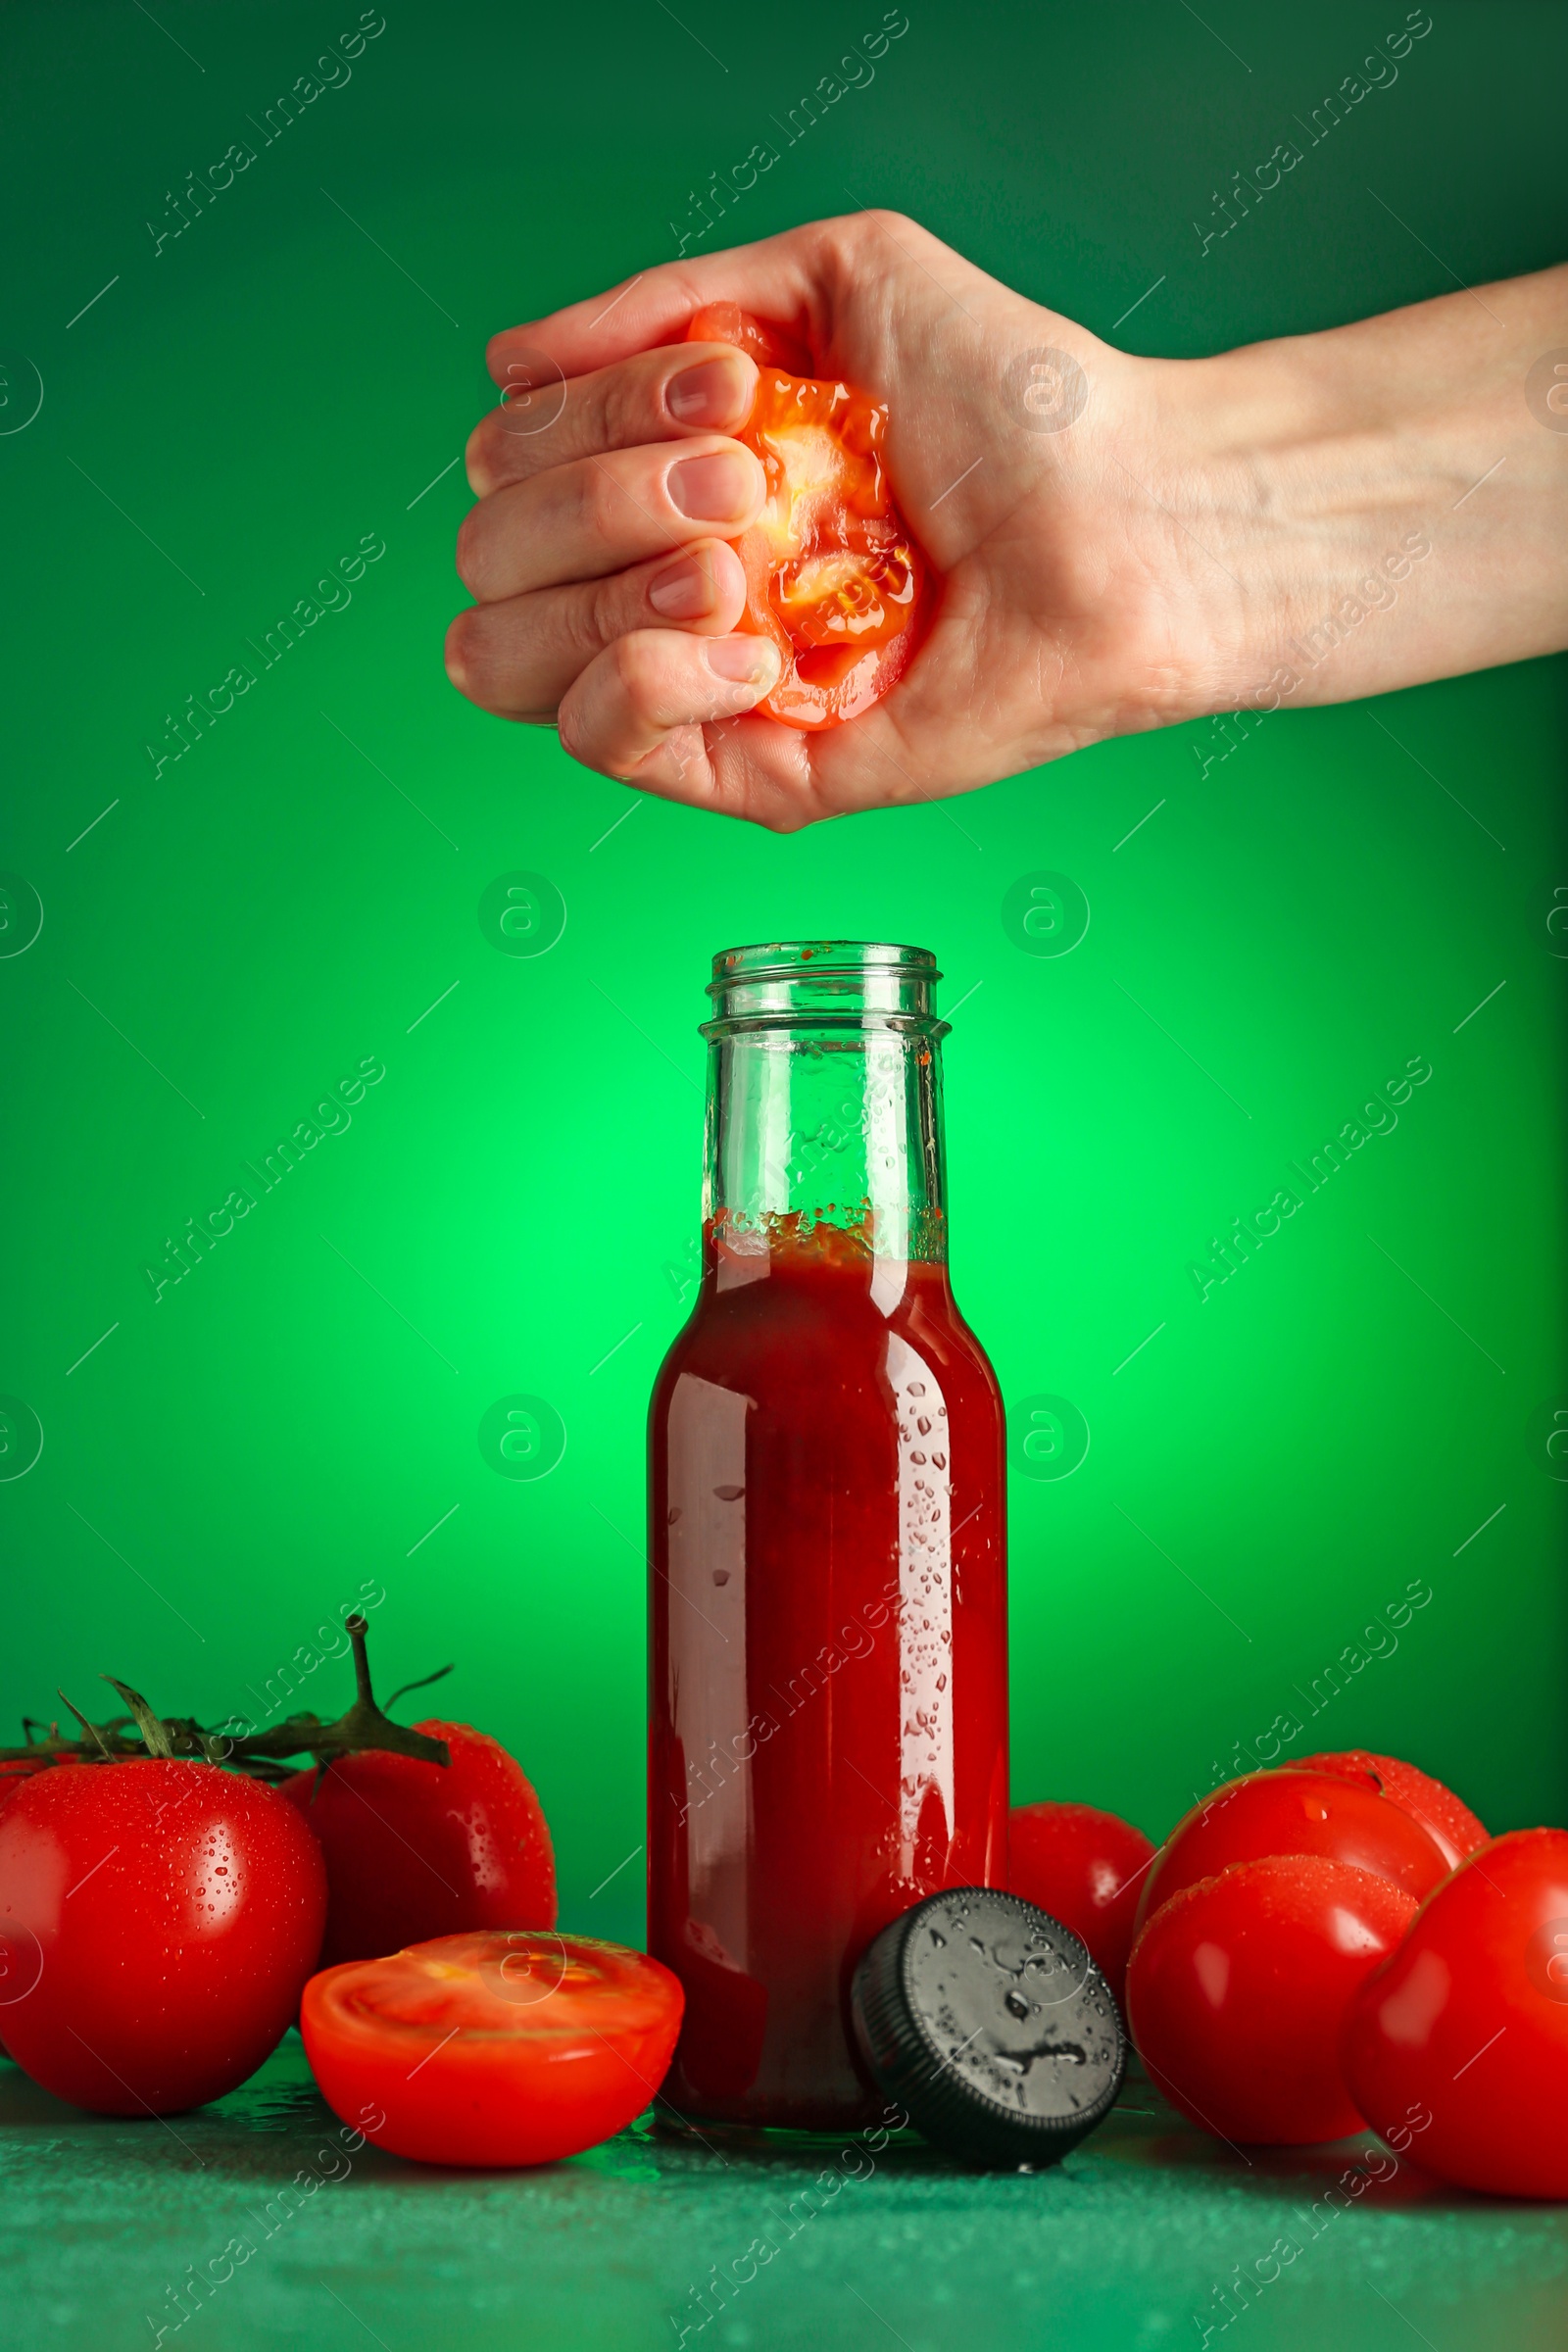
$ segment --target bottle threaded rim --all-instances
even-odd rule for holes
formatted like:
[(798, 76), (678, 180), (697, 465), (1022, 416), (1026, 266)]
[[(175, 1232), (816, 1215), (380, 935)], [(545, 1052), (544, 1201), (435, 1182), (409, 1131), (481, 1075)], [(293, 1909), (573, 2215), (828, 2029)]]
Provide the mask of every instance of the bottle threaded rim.
[(747, 982), (843, 980), (875, 974), (933, 985), (943, 977), (931, 950), (894, 943), (823, 939), (768, 942), (734, 947), (715, 954), (708, 993), (715, 999), (730, 987)]
[(714, 1004), (714, 1016), (701, 1027), (709, 1042), (744, 1034), (797, 1029), (896, 1031), (937, 1041), (948, 1032), (935, 1013), (933, 992), (942, 975), (930, 950), (892, 943), (825, 939), (761, 943), (724, 950), (713, 957), (713, 976), (706, 991)]

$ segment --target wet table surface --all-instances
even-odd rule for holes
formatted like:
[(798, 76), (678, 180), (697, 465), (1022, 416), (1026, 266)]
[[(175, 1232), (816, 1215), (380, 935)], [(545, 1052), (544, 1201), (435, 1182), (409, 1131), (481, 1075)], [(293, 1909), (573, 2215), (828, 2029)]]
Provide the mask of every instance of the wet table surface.
[(821, 2346), (825, 2352), (977, 2352), (1036, 2346), (1070, 2352), (1217, 2344), (1359, 2352), (1557, 2351), (1568, 2337), (1568, 2209), (1484, 2200), (1444, 2189), (1368, 2138), (1293, 2155), (1234, 2152), (1189, 2129), (1136, 2082), (1105, 2126), (1059, 2167), (1040, 2174), (976, 2175), (954, 2168), (916, 2140), (706, 2144), (638, 2126), (586, 2156), (527, 2174), (466, 2173), (418, 2168), (354, 2144), (317, 2095), (293, 2034), (250, 2083), (218, 2104), (164, 2122), (93, 2118), (57, 2102), (0, 2060), (0, 2344), (102, 2352), (169, 2342), (233, 2352), (288, 2345), (410, 2352), (600, 2352), (600, 2348)]

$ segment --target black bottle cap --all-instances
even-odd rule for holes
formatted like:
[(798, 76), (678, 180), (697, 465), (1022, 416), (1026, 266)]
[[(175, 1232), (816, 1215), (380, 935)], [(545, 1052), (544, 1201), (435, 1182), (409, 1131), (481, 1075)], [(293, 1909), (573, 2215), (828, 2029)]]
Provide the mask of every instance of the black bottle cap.
[(1038, 1907), (1000, 1889), (965, 1887), (934, 1894), (899, 1917), (872, 1941), (856, 1972), (851, 2002), (858, 2043), (877, 2085), (935, 2145), (970, 2163), (1012, 2166), (1054, 2163), (1102, 2121), (1116, 2100), (1125, 2073), (1127, 2045), (1109, 1986), (1079, 1938)]

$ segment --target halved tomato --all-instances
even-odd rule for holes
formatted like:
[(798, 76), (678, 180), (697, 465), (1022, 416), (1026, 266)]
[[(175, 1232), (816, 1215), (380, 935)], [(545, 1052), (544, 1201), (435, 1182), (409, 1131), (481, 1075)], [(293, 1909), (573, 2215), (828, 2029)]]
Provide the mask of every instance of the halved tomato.
[[(685, 1999), (677, 1977), (649, 1956), (602, 1940), (553, 1932), (484, 1930), (439, 1937), (381, 1958), (347, 1962), (315, 1975), (304, 1989), (300, 2026), (317, 2082), (335, 2113), (388, 2152), (437, 2165), (513, 2167), (550, 2162), (598, 2144), (648, 2107), (669, 2068)], [(381, 2119), (372, 2129), (363, 2119), (378, 2110)]]

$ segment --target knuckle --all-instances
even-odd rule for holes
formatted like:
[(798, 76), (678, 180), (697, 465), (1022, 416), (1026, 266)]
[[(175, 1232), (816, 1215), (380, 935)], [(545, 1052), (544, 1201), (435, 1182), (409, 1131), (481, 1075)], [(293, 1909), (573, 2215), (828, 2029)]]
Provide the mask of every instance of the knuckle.
[(563, 619), (569, 649), (585, 663), (618, 639), (631, 623), (627, 613), (627, 586), (619, 575), (612, 575), (585, 585), (581, 594), (571, 599)]
[(642, 717), (656, 717), (665, 697), (664, 665), (658, 648), (646, 633), (635, 632), (617, 638), (609, 650), (609, 657), (619, 694), (628, 708)]
[(832, 301), (850, 301), (857, 286), (864, 284), (868, 273), (884, 268), (893, 257), (887, 244), (881, 213), (868, 212), (836, 219), (822, 224), (822, 239), (816, 259), (820, 278)]
[(823, 223), (824, 243), (818, 260), (837, 299), (849, 300), (865, 287), (868, 277), (885, 273), (898, 263), (897, 247), (906, 253), (929, 241), (928, 234), (914, 221), (891, 208), (876, 208)]
[(892, 208), (879, 207), (872, 210), (864, 217), (870, 226), (885, 233), (915, 235), (924, 234), (918, 223), (909, 217)]
[(613, 552), (624, 536), (626, 497), (615, 474), (600, 463), (591, 459), (583, 461), (579, 471), (578, 497), (580, 524), (586, 537), (598, 553), (607, 554)]
[(925, 241), (927, 233), (910, 218), (892, 208), (877, 207), (846, 219), (835, 224), (844, 230), (844, 247), (864, 265), (869, 253), (881, 247), (883, 266), (891, 258), (886, 251), (886, 241), (890, 239), (906, 249), (914, 243)]
[(607, 371), (599, 387), (600, 438), (606, 450), (627, 446), (645, 439), (648, 403), (646, 383), (633, 368), (617, 368)]

